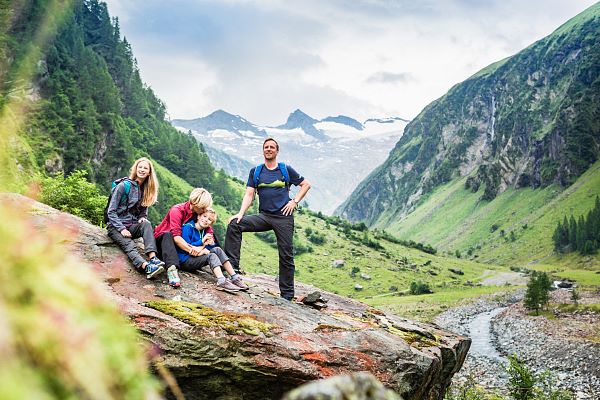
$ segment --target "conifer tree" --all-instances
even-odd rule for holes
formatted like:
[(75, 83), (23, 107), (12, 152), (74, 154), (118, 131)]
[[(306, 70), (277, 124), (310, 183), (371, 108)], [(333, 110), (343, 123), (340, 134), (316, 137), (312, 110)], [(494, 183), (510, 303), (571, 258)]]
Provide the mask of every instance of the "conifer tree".
[(539, 288), (540, 293), (539, 300), (542, 307), (546, 307), (549, 302), (549, 292), (552, 286), (552, 283), (548, 275), (544, 272), (538, 274), (538, 280), (537, 284)]
[(578, 251), (583, 253), (584, 248), (586, 243), (585, 221), (583, 216), (580, 216), (578, 220), (577, 219), (576, 230), (576, 245), (575, 247)]
[(560, 252), (562, 252), (562, 239), (564, 235), (564, 230), (563, 226), (560, 221), (559, 221), (555, 230), (553, 234), (552, 238), (554, 245), (555, 251)]
[(571, 247), (571, 251), (575, 251), (577, 248), (576, 249), (577, 237), (577, 225), (575, 219), (573, 215), (572, 214), (569, 220), (569, 243)]
[(549, 291), (551, 287), (551, 282), (547, 274), (544, 272), (533, 271), (527, 286), (527, 290), (524, 299), (524, 306), (535, 311), (536, 315), (539, 315), (539, 310), (548, 304), (549, 300)]
[(562, 222), (563, 230), (563, 234), (562, 241), (561, 243), (565, 246), (569, 244), (569, 224), (566, 214), (563, 219), (563, 224)]

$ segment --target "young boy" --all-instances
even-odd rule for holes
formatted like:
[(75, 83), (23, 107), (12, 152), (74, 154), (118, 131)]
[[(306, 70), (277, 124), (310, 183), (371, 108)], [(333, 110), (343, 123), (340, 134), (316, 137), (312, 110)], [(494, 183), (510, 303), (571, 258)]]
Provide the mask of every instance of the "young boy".
[[(187, 251), (177, 248), (181, 269), (188, 271), (195, 271), (201, 269), (204, 265), (209, 265), (217, 279), (217, 288), (223, 290), (232, 291), (247, 290), (248, 286), (243, 283), (241, 276), (235, 272), (224, 251), (219, 247), (214, 235), (212, 227), (216, 220), (217, 216), (216, 212), (211, 208), (207, 208), (205, 212), (198, 215), (197, 220), (189, 222), (182, 227), (182, 238), (200, 255), (196, 256), (191, 256)], [(226, 279), (222, 271), (222, 266), (231, 278)]]

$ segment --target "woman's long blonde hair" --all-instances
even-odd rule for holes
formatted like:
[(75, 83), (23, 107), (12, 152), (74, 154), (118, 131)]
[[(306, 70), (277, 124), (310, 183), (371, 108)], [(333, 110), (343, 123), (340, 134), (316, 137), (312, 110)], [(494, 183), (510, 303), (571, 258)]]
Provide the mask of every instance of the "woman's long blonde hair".
[(129, 177), (131, 180), (135, 180), (137, 177), (137, 167), (139, 163), (144, 161), (148, 163), (150, 167), (149, 174), (144, 181), (141, 186), (143, 189), (141, 203), (142, 207), (148, 207), (156, 203), (158, 194), (159, 185), (155, 170), (151, 161), (147, 157), (142, 157), (135, 161), (133, 165), (130, 170)]

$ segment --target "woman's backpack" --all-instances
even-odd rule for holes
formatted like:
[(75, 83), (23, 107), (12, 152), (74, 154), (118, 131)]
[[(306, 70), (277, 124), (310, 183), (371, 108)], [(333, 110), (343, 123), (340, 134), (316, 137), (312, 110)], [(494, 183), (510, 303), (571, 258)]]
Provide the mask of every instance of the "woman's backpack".
[(130, 192), (131, 186), (131, 181), (128, 177), (124, 177), (113, 181), (111, 187), (111, 192), (108, 198), (107, 204), (104, 210), (104, 223), (108, 223), (109, 219), (108, 218), (108, 208), (115, 190), (119, 183), (124, 182), (124, 191), (119, 202), (119, 206), (125, 202), (127, 205), (127, 200)]

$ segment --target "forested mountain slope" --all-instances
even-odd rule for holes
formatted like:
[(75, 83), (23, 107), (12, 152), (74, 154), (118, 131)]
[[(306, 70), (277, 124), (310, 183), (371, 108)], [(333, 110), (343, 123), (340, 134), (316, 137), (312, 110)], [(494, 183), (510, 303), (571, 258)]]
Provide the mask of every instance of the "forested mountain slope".
[[(20, 169), (27, 169), (30, 173), (65, 174), (80, 169), (88, 171), (88, 178), (107, 191), (113, 179), (126, 175), (134, 159), (143, 155), (148, 156), (193, 186), (208, 188), (222, 204), (236, 209), (240, 197), (221, 173), (215, 171), (202, 147), (190, 136), (180, 133), (165, 120), (165, 106), (142, 81), (130, 46), (120, 33), (118, 21), (110, 17), (105, 3), (94, 0), (73, 0), (71, 8), (51, 0), (35, 0), (10, 5), (4, 8), (5, 23), (0, 43), (2, 57), (0, 88), (0, 104), (6, 104), (17, 93), (25, 92), (26, 103), (21, 109), (27, 117), (20, 130), (20, 143), (11, 152)], [(164, 197), (171, 191), (164, 186), (159, 204), (151, 209), (151, 217), (155, 221), (165, 212), (169, 205), (185, 199)], [(26, 73), (33, 66), (34, 70)]]
[(465, 178), (464, 189), (474, 192), (482, 191), (477, 197), (484, 202), (490, 201), (508, 189), (541, 188), (555, 184), (562, 188), (571, 184), (597, 160), (600, 153), (600, 4), (596, 4), (566, 23), (549, 36), (535, 43), (514, 56), (491, 65), (465, 81), (451, 88), (448, 93), (428, 106), (406, 127), (404, 135), (391, 152), (389, 158), (363, 181), (349, 199), (336, 212), (353, 221), (364, 221), (371, 225), (385, 226), (398, 221), (424, 203), (436, 188), (460, 178)]

